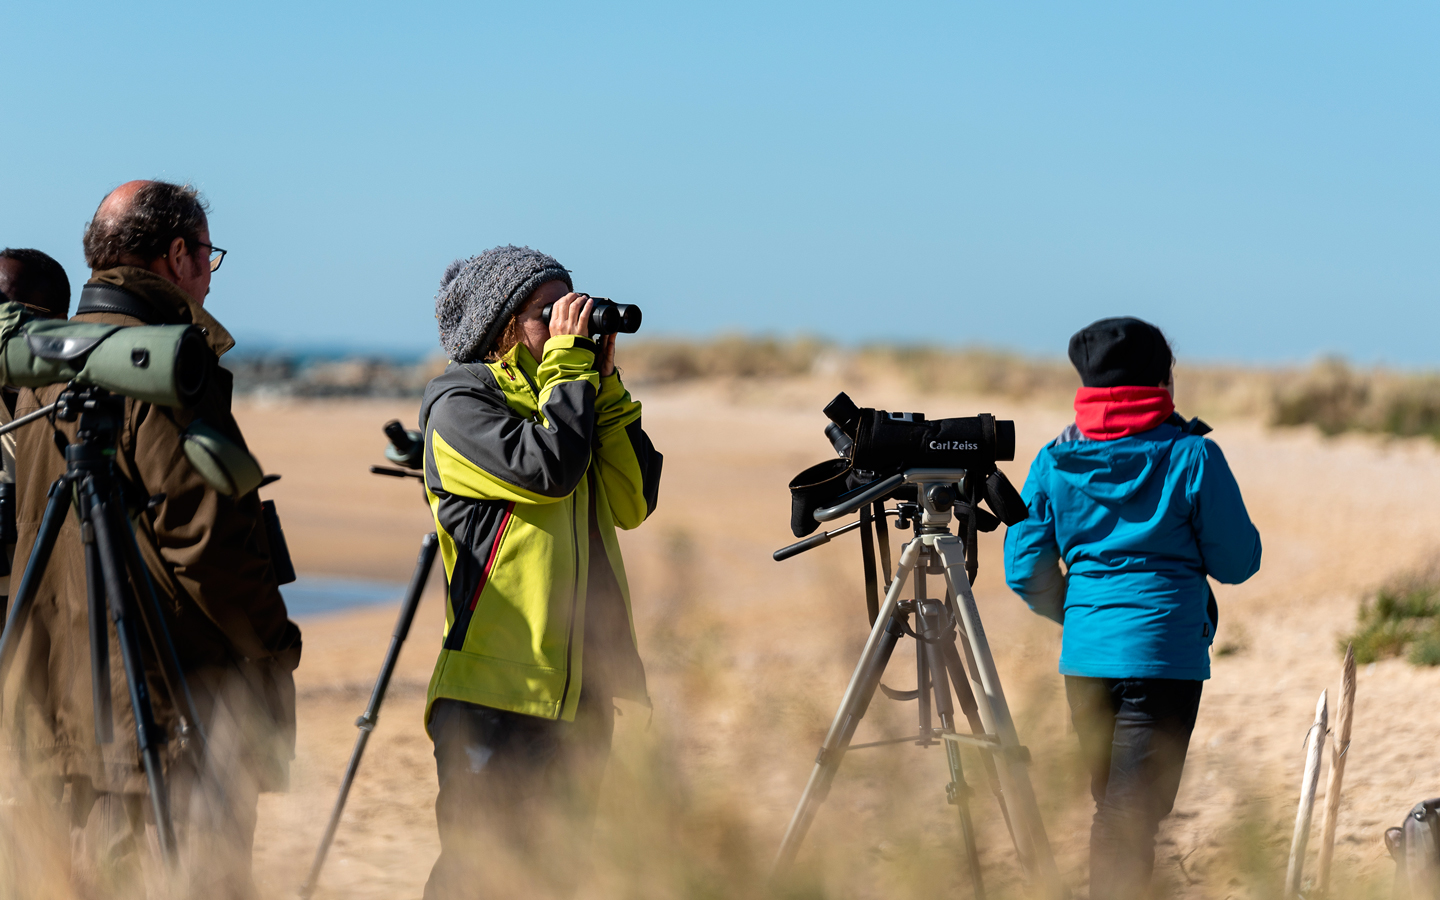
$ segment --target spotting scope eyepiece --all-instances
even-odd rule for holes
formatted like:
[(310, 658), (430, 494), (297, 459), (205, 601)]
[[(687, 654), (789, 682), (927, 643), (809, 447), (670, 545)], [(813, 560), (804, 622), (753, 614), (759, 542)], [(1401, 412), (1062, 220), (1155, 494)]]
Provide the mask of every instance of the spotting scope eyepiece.
[(420, 432), (407, 430), (399, 421), (392, 419), (382, 427), (391, 444), (384, 450), (387, 460), (410, 469), (419, 469), (423, 467), (424, 437)]

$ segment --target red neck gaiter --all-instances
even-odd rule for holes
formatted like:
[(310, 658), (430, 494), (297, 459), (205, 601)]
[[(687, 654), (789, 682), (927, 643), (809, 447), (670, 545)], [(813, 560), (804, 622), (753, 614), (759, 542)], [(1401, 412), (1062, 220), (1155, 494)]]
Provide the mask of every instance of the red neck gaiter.
[(1076, 415), (1076, 425), (1084, 436), (1093, 440), (1108, 441), (1141, 433), (1159, 426), (1175, 412), (1175, 406), (1170, 392), (1160, 387), (1122, 386), (1109, 388), (1078, 388), (1074, 404)]

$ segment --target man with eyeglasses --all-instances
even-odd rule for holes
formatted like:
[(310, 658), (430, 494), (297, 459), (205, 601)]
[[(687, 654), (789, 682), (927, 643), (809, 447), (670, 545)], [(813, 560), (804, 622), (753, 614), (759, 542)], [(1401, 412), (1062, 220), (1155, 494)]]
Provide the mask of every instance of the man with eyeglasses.
[[(279, 591), (257, 493), (235, 498), (216, 491), (188, 462), (183, 447), (186, 429), (199, 418), (243, 447), (243, 438), (231, 412), (231, 377), (217, 365), (206, 393), (192, 410), (172, 409), (128, 399), (115, 462), (125, 480), (140, 549), (163, 607), (206, 738), (203, 756), (175, 740), (177, 708), (155, 659), (147, 659), (155, 716), (168, 737), (166, 774), (182, 861), (175, 896), (249, 899), (255, 894), (250, 865), (259, 792), (285, 789), (294, 746), (294, 671), (302, 643)], [(0, 719), (8, 732), (0, 753), (15, 752), (26, 783), (47, 793), (42, 802), (50, 813), (26, 821), (68, 821), (70, 834), (55, 834), (70, 859), (76, 895), (131, 896), (131, 892), (166, 893), (169, 888), (144, 884), (148, 850), (145, 787), (122, 666), (112, 665), (110, 686), (116, 722), (112, 742), (100, 746), (95, 739), (85, 592), (85, 567), (78, 524), (72, 516), (64, 526), (17, 652), (15, 670), (0, 696)], [(74, 321), (126, 325), (195, 324), (218, 358), (235, 342), (203, 305), (225, 252), (211, 243), (205, 204), (194, 188), (157, 181), (131, 181), (105, 197), (84, 234), (84, 251), (93, 276), (83, 287)], [(40, 420), (17, 430), (17, 559), (29, 556), (50, 485), (66, 466), (53, 432), (74, 438), (74, 424)], [(15, 410), (19, 416), (55, 400), (63, 385), (21, 391)]]

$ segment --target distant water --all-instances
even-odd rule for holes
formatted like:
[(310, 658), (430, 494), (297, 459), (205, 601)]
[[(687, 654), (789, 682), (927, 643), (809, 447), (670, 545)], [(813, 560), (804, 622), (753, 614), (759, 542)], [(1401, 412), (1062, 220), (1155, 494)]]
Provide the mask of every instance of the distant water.
[(398, 604), (402, 599), (406, 588), (406, 584), (360, 579), (301, 576), (294, 582), (280, 587), (290, 615), (310, 615), (334, 612), (360, 607), (384, 604)]

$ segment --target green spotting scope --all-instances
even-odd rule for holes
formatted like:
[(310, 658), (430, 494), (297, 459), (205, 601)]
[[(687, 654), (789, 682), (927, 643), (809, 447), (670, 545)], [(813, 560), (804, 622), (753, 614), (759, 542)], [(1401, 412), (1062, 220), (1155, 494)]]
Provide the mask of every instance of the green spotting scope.
[[(37, 318), (30, 310), (0, 295), (0, 384), (18, 387), (37, 387), (58, 383), (93, 388), (157, 405), (180, 408), (190, 407), (199, 399), (208, 383), (215, 357), (205, 341), (203, 331), (195, 325), (122, 326)], [(197, 418), (184, 433), (184, 453), (192, 465), (220, 494), (242, 497), (268, 482), (259, 464), (245, 447)], [(58, 401), (0, 427), (0, 435), (52, 414), (66, 402), (69, 390)], [(272, 546), (284, 539), (272, 536)]]
[(112, 392), (156, 405), (182, 408), (194, 405), (206, 388), (214, 358), (199, 327), (192, 325), (126, 326), (41, 319), (16, 302), (0, 301), (0, 384), (18, 387), (34, 387), (69, 382), (100, 387)]

